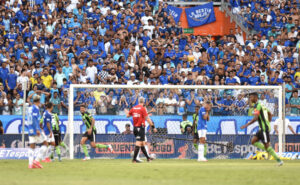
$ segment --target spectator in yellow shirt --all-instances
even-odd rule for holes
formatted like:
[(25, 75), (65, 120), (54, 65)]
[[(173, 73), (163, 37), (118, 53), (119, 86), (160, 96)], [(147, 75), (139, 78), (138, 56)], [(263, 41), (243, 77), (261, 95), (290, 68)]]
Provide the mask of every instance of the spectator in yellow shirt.
[(53, 79), (51, 75), (49, 75), (48, 70), (49, 69), (44, 69), (43, 76), (41, 77), (42, 81), (46, 88), (50, 89), (50, 88), (52, 84)]
[(33, 89), (34, 85), (38, 83), (38, 79), (39, 75), (38, 72), (33, 73), (35, 74), (30, 78), (31, 85)]

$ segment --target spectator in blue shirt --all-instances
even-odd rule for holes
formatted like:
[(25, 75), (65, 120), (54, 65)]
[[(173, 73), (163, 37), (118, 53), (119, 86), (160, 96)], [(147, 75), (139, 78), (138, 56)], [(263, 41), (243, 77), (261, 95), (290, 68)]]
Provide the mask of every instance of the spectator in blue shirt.
[(269, 82), (270, 85), (279, 85), (283, 83), (283, 80), (280, 78), (279, 77), (280, 72), (278, 71), (275, 72), (275, 77), (271, 78)]
[(251, 72), (251, 75), (248, 80), (249, 81), (249, 85), (258, 85), (259, 84), (259, 80), (260, 80), (259, 76), (257, 76), (255, 71), (253, 69)]
[(225, 95), (225, 100), (224, 98), (222, 103), (223, 111), (223, 115), (231, 115), (232, 113), (233, 101), (231, 95)]

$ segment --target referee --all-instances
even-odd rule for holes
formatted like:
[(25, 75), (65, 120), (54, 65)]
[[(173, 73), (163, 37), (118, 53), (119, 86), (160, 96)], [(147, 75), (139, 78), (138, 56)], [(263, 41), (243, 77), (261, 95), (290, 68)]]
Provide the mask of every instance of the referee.
[(145, 148), (145, 143), (146, 145), (145, 138), (145, 121), (147, 120), (148, 124), (149, 123), (153, 130), (153, 132), (157, 132), (153, 122), (152, 121), (149, 117), (146, 109), (144, 106), (145, 99), (142, 97), (141, 96), (138, 100), (138, 102), (139, 104), (135, 106), (129, 111), (125, 109), (125, 110), (127, 117), (132, 117), (133, 119), (134, 130), (133, 132), (136, 139), (136, 141), (133, 159), (132, 162), (135, 163), (139, 163), (142, 161), (137, 160), (137, 156), (140, 150), (141, 148), (141, 150), (146, 157), (148, 162), (149, 162), (154, 159), (152, 158), (150, 158)]

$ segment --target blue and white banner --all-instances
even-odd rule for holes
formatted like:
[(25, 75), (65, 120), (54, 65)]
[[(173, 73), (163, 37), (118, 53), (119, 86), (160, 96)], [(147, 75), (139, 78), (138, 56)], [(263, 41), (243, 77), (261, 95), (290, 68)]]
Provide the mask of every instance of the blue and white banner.
[[(208, 134), (217, 134), (221, 135), (236, 134), (241, 135), (250, 134), (254, 134), (258, 129), (258, 124), (257, 122), (242, 130), (240, 127), (250, 121), (254, 117), (246, 116), (212, 116), (209, 121), (207, 125), (207, 129)], [(98, 115), (94, 116), (95, 120), (95, 124), (98, 134), (107, 134), (122, 133), (125, 129), (125, 124), (130, 124), (132, 129), (133, 127), (131, 118), (126, 118), (125, 116), (109, 115)], [(169, 135), (170, 134), (181, 134), (180, 125), (182, 120), (182, 116), (176, 115), (165, 115), (163, 116), (151, 116), (151, 118), (155, 124), (157, 128), (166, 128)], [(22, 116), (0, 116), (0, 120), (2, 121), (5, 134), (17, 134), (22, 133)], [(86, 129), (85, 125), (82, 121), (81, 116), (74, 116), (74, 134), (79, 134), (84, 133)], [(291, 127), (297, 132), (300, 133), (300, 117), (286, 117), (289, 119)], [(60, 122), (60, 128), (62, 133), (65, 133), (67, 128), (68, 122), (68, 116), (59, 116)], [(274, 134), (274, 122), (277, 117), (273, 117), (271, 124), (271, 134)], [(286, 134), (292, 134), (290, 129), (286, 129)], [(192, 116), (188, 116), (189, 121), (193, 122)], [(27, 133), (27, 126), (25, 122), (25, 133)], [(146, 122), (147, 130), (149, 129), (149, 124)]]
[(190, 8), (185, 9), (187, 19), (189, 28), (190, 27), (196, 27), (216, 21), (216, 19), (213, 7), (213, 2)]
[(170, 5), (169, 4), (167, 8), (169, 12), (169, 15), (173, 16), (174, 19), (176, 24), (179, 22), (182, 11), (182, 9), (180, 8), (175, 7)]

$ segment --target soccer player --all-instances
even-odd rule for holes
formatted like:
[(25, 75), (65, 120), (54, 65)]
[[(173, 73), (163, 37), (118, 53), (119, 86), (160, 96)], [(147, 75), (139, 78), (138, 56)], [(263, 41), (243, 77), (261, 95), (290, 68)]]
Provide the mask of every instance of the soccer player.
[(50, 101), (46, 106), (46, 110), (43, 115), (43, 129), (47, 139), (47, 151), (45, 155), (45, 159), (41, 162), (51, 162), (50, 157), (53, 151), (55, 146), (55, 142), (53, 133), (52, 128), (52, 115), (53, 105)]
[(127, 117), (131, 117), (132, 115), (134, 127), (134, 133), (136, 140), (135, 148), (132, 162), (135, 163), (139, 163), (142, 161), (137, 160), (137, 156), (141, 148), (141, 150), (147, 159), (148, 163), (149, 162), (154, 159), (150, 157), (147, 152), (145, 146), (146, 145), (145, 138), (145, 121), (147, 120), (148, 124), (149, 123), (153, 130), (153, 132), (157, 132), (157, 131), (152, 121), (149, 117), (146, 109), (144, 106), (145, 99), (141, 96), (138, 100), (139, 105), (134, 106), (129, 112), (126, 108), (125, 111)]
[(198, 161), (201, 162), (206, 162), (207, 160), (204, 155), (205, 151), (206, 138), (207, 128), (207, 121), (209, 121), (210, 116), (209, 116), (212, 106), (211, 102), (210, 101), (206, 101), (202, 107), (200, 109), (198, 113), (199, 118), (198, 119), (198, 123), (197, 127), (199, 139), (198, 152)]
[[(62, 141), (61, 140), (61, 134), (59, 126), (59, 119), (57, 114), (56, 113), (52, 113), (52, 128), (54, 136), (55, 142), (55, 150), (58, 156), (59, 161), (61, 161), (61, 153), (60, 146), (64, 148), (66, 150), (68, 150), (64, 142)], [(55, 158), (54, 157), (52, 152), (51, 159)]]
[[(41, 158), (42, 160), (43, 155), (47, 149), (46, 145), (47, 143), (46, 138), (40, 127), (39, 122), (40, 115), (39, 111), (40, 101), (40, 97), (41, 96), (37, 95), (33, 98), (33, 104), (32, 106), (28, 108), (27, 115), (28, 132), (29, 136), (29, 141), (30, 147), (28, 155), (29, 159), (29, 169), (38, 168), (43, 168), (43, 167), (40, 163)], [(43, 143), (42, 147), (40, 149), (38, 154), (36, 158), (34, 160), (34, 154), (35, 146), (39, 143)]]
[(199, 118), (198, 113), (200, 108), (201, 107), (197, 106), (195, 108), (195, 113), (192, 115), (193, 119), (193, 124), (192, 129), (194, 138), (193, 141), (193, 145), (196, 150), (198, 150), (198, 146), (199, 138), (197, 129), (197, 125)]
[[(242, 126), (241, 125), (241, 129), (244, 129), (255, 122), (258, 121), (259, 125), (259, 130), (256, 134), (252, 139), (251, 143), (258, 148), (259, 148), (266, 151), (275, 158), (279, 165), (283, 165), (283, 161), (279, 158), (273, 149), (270, 145), (270, 138), (269, 134), (270, 128), (270, 120), (272, 119), (272, 115), (270, 111), (264, 106), (258, 102), (258, 93), (255, 92), (250, 94), (250, 103), (255, 105), (254, 106), (254, 110), (253, 112), (254, 118), (246, 124)], [(260, 142), (258, 141), (262, 141), (262, 143)]]
[(105, 148), (109, 150), (111, 152), (113, 152), (113, 149), (111, 145), (95, 144), (95, 133), (96, 135), (95, 119), (86, 111), (86, 107), (83, 105), (81, 105), (80, 108), (80, 112), (82, 116), (82, 119), (85, 125), (86, 125), (86, 129), (87, 129), (82, 138), (80, 143), (83, 149), (85, 156), (84, 161), (86, 160), (90, 160), (89, 153), (88, 155), (88, 150), (85, 144), (87, 140), (90, 140), (90, 145), (94, 148)]

